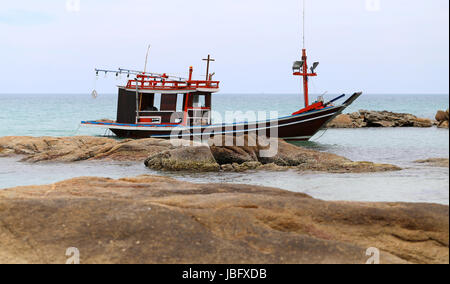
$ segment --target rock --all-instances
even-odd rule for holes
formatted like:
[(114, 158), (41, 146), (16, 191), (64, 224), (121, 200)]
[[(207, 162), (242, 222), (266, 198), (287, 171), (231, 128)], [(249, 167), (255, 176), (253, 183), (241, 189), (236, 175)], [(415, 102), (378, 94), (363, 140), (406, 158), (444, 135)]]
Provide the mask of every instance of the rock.
[(447, 158), (432, 158), (428, 159), (415, 161), (415, 163), (426, 164), (430, 166), (439, 167), (449, 167), (449, 159)]
[(328, 124), (328, 128), (354, 128), (354, 125), (353, 120), (351, 116), (347, 114), (340, 114), (329, 123)]
[(413, 126), (415, 127), (424, 128), (428, 128), (434, 126), (433, 121), (429, 120), (431, 119), (420, 118), (416, 118), (414, 121)]
[(145, 165), (150, 168), (155, 170), (176, 171), (206, 172), (215, 171), (219, 171), (220, 167), (214, 158), (208, 146), (194, 146), (192, 147), (184, 147), (162, 152), (149, 157), (145, 162)]
[(81, 136), (75, 136), (73, 137), (0, 137), (0, 153), (4, 154), (3, 156), (19, 155), (24, 156), (22, 161), (33, 162), (51, 161), (62, 162), (73, 162), (86, 160), (107, 159), (130, 161), (143, 161), (150, 155), (161, 151), (176, 148), (168, 141), (159, 139), (123, 140), (119, 140), (101, 137)]
[(257, 151), (258, 153), (258, 148), (256, 140), (250, 136), (246, 135), (245, 136), (235, 137), (223, 135), (219, 135), (210, 139), (209, 143), (211, 151), (216, 161), (221, 165), (228, 164), (236, 163), (241, 164), (247, 162), (257, 162), (258, 160)]
[(446, 111), (439, 110), (436, 115), (435, 117), (436, 121), (440, 122), (444, 121), (448, 121), (449, 119), (449, 114), (448, 110)]
[(423, 118), (419, 118), (415, 116), (410, 114), (396, 113), (385, 111), (373, 111), (361, 110), (355, 113), (349, 114), (342, 114), (338, 116), (330, 122), (328, 123), (327, 128), (350, 128), (373, 127), (432, 127), (434, 122), (429, 119)]
[[(248, 169), (281, 170), (277, 167), (292, 168), (303, 171), (318, 171), (338, 173), (355, 172), (369, 172), (392, 171), (402, 170), (400, 168), (392, 165), (376, 164), (368, 162), (355, 162), (340, 156), (332, 154), (308, 149), (290, 144), (282, 140), (277, 140), (264, 138), (260, 138), (257, 142), (253, 137), (244, 136), (244, 147), (230, 146), (211, 146), (211, 150), (217, 162), (221, 165), (226, 165), (221, 168), (226, 171), (242, 171)], [(268, 152), (270, 147), (277, 148), (272, 155), (263, 155), (264, 151)], [(223, 144), (225, 137), (216, 137), (217, 141)], [(265, 167), (263, 165), (272, 165)]]
[(437, 126), (440, 128), (449, 128), (449, 111), (447, 108), (447, 111), (438, 111), (435, 118), (438, 123)]
[(232, 172), (235, 171), (235, 170), (232, 164), (225, 164), (220, 166), (222, 171), (228, 172)]
[(440, 128), (444, 128), (448, 129), (449, 127), (449, 122), (447, 121), (443, 121), (439, 123), (438, 126)]
[(148, 138), (150, 139), (128, 140), (118, 144), (112, 148), (108, 152), (104, 153), (97, 154), (93, 159), (107, 159), (123, 161), (136, 161), (141, 162), (148, 158), (149, 156), (169, 150), (178, 148), (172, 144), (169, 140), (158, 139)]
[[(399, 170), (396, 166), (355, 163), (345, 158), (328, 153), (324, 153), (295, 146), (282, 140), (261, 138), (256, 139), (248, 136), (244, 136), (242, 146), (220, 146), (225, 141), (226, 137), (219, 136), (215, 138), (218, 145), (214, 144), (210, 147), (200, 144), (193, 144), (189, 146), (183, 146), (175, 141), (157, 139), (123, 140), (117, 140), (108, 138), (76, 136), (77, 137), (0, 137), (0, 156), (23, 155), (22, 161), (35, 162), (53, 161), (58, 162), (72, 162), (104, 159), (111, 160), (144, 162), (148, 167), (156, 170), (179, 171), (217, 171), (221, 169), (220, 165), (232, 165), (221, 167), (226, 171), (240, 171), (251, 170), (276, 168), (270, 166), (262, 167), (268, 164), (274, 164), (280, 167), (295, 167), (301, 170), (306, 170), (332, 172), (366, 172), (390, 170)], [(236, 144), (236, 138), (231, 138), (231, 145)], [(263, 155), (271, 149), (273, 150), (272, 155)]]
[(304, 194), (256, 186), (225, 184), (194, 184), (156, 176), (141, 176), (116, 180), (104, 178), (77, 178), (50, 185), (15, 188), (0, 191), (0, 263), (65, 263), (67, 259), (65, 253), (67, 248), (76, 247), (80, 252), (80, 261), (84, 264), (94, 263), (225, 264), (253, 263), (257, 264), (350, 263), (364, 264), (368, 259), (365, 251), (370, 247), (377, 247), (381, 252), (381, 263), (449, 263), (449, 206), (426, 204), (347, 202), (328, 202), (314, 199)]

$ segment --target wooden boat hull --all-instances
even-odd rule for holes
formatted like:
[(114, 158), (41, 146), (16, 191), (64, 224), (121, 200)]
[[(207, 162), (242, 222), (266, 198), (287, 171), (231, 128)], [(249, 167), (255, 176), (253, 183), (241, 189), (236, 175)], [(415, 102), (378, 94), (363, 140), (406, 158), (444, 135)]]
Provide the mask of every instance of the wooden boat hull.
[(339, 114), (361, 95), (361, 92), (354, 95), (342, 105), (323, 109), (298, 115), (285, 117), (273, 120), (246, 123), (228, 124), (222, 124), (206, 126), (168, 126), (133, 124), (122, 124), (111, 122), (106, 122), (90, 121), (82, 122), (83, 125), (94, 127), (108, 128), (117, 136), (121, 138), (160, 138), (165, 139), (178, 138), (189, 139), (196, 138), (207, 139), (215, 135), (233, 135), (235, 136), (255, 133), (258, 135), (264, 135), (268, 137), (275, 137), (290, 141), (306, 141), (313, 137), (318, 131), (325, 127), (327, 123)]

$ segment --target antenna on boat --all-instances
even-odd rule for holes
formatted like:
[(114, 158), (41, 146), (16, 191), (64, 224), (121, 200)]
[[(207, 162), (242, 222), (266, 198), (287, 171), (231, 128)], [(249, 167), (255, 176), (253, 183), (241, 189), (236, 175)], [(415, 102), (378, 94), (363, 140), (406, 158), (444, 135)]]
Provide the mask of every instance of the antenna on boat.
[(149, 45), (147, 50), (145, 62), (144, 69), (143, 73), (145, 74), (146, 72), (148, 60), (149, 50), (150, 52), (151, 45)]
[(303, 77), (303, 85), (305, 109), (309, 106), (309, 89), (308, 85), (309, 77), (314, 77), (318, 75), (315, 73), (315, 69), (319, 66), (319, 62), (314, 62), (310, 70), (310, 73), (308, 73), (307, 57), (306, 53), (305, 40), (305, 14), (306, 0), (303, 0), (303, 45), (301, 61), (295, 61), (293, 67), (293, 76), (299, 76)]
[(303, 28), (302, 26), (303, 32), (303, 36), (302, 34), (303, 40), (303, 49), (305, 49), (306, 48), (305, 43), (305, 16), (306, 4), (306, 0), (303, 0)]

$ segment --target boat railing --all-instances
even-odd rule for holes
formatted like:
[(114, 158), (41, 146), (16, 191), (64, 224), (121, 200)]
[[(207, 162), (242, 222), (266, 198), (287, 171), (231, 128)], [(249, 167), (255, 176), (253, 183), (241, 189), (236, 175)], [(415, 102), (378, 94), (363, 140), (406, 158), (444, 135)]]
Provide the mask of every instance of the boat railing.
[(180, 81), (158, 80), (129, 80), (126, 87), (128, 89), (151, 90), (171, 90), (184, 89), (193, 90), (201, 88), (215, 89), (219, 88), (220, 81)]

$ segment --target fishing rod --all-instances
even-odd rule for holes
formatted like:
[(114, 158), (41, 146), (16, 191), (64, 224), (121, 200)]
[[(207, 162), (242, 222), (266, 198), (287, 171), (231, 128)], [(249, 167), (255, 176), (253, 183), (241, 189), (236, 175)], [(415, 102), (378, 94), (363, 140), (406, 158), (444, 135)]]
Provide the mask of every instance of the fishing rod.
[(150, 77), (154, 77), (162, 79), (175, 79), (181, 81), (187, 81), (187, 79), (185, 78), (171, 75), (156, 73), (148, 72), (144, 72), (135, 70), (119, 68), (117, 70), (97, 69), (96, 67), (95, 71), (97, 76), (101, 73), (105, 73), (105, 75), (109, 73), (111, 73), (116, 74), (116, 78), (120, 74), (126, 74), (128, 78), (131, 75), (138, 75)]

